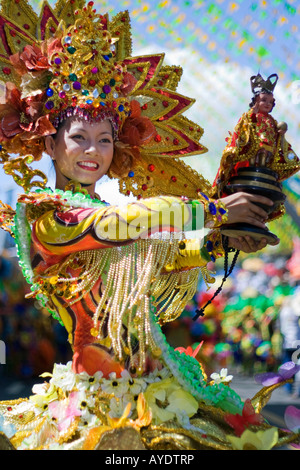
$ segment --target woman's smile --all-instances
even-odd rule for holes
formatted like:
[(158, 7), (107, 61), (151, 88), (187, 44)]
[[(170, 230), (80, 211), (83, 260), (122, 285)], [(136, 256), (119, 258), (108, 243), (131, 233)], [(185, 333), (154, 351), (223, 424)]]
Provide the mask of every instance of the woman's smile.
[(86, 161), (81, 161), (77, 162), (77, 164), (80, 168), (85, 170), (88, 171), (95, 171), (99, 169), (99, 164), (96, 162), (92, 161), (88, 161), (84, 160)]
[(112, 126), (109, 120), (98, 122), (92, 124), (79, 118), (72, 118), (67, 120), (59, 130), (55, 137), (50, 136), (46, 138), (46, 147), (49, 154), (55, 163), (56, 179), (56, 187), (63, 190), (70, 180), (75, 181), (88, 187), (89, 194), (93, 195), (97, 181), (103, 177), (108, 171), (112, 161), (114, 152), (114, 143)]

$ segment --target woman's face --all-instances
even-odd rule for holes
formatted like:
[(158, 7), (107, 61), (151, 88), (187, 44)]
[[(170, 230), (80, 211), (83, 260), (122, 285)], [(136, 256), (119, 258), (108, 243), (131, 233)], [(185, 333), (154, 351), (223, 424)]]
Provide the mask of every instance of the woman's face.
[(67, 120), (65, 122), (54, 139), (50, 136), (46, 138), (46, 148), (48, 153), (55, 162), (56, 180), (56, 187), (63, 190), (70, 179), (85, 185), (90, 185), (93, 190), (97, 181), (108, 171), (112, 161), (114, 149), (114, 144), (111, 123), (107, 120), (100, 122), (89, 122), (75, 117)]

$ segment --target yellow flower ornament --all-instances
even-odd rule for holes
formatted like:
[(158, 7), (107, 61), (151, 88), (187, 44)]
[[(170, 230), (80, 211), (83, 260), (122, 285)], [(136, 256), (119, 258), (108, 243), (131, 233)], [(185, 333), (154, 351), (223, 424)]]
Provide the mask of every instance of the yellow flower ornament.
[(232, 445), (234, 450), (269, 450), (273, 448), (278, 441), (278, 429), (273, 427), (264, 431), (253, 432), (247, 429), (242, 433), (241, 437), (231, 436), (226, 436)]
[(146, 402), (152, 413), (152, 424), (160, 424), (176, 417), (180, 419), (181, 414), (185, 414), (189, 417), (193, 416), (197, 411), (198, 407), (198, 403), (192, 395), (186, 391), (172, 378), (166, 378), (160, 382), (154, 383), (149, 385), (144, 395)]

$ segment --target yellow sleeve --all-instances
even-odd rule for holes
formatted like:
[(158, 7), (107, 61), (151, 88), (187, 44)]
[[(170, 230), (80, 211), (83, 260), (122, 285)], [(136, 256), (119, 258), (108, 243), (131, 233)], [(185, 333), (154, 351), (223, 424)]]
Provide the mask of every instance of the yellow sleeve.
[(35, 223), (33, 229), (33, 237), (35, 242), (51, 253), (61, 255), (77, 251), (117, 246), (143, 238), (159, 237), (162, 232), (168, 233), (190, 231), (204, 227), (204, 206), (196, 201), (189, 203), (184, 202), (179, 198), (165, 196), (138, 201), (124, 206), (107, 206), (93, 209), (87, 208), (72, 208), (61, 211), (50, 211), (41, 216)]

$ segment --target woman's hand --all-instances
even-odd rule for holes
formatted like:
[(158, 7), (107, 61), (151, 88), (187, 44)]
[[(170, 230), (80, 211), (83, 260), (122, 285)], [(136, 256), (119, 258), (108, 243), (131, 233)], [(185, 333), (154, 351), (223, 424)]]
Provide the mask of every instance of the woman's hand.
[(265, 221), (268, 219), (268, 213), (263, 209), (255, 203), (260, 203), (270, 207), (274, 204), (271, 200), (265, 197), (261, 196), (242, 192), (239, 192), (222, 198), (222, 202), (224, 203), (228, 212), (228, 219), (226, 223), (230, 224), (239, 223), (247, 223), (256, 226), (260, 228), (266, 229)]
[[(266, 211), (257, 205), (256, 203), (260, 203), (270, 207), (274, 204), (271, 200), (262, 196), (239, 192), (223, 198), (222, 201), (225, 205), (228, 211), (228, 217), (227, 224), (242, 223), (246, 223), (257, 226), (259, 228), (266, 229), (265, 221), (268, 219), (268, 215)], [(257, 240), (248, 235), (247, 236), (235, 238), (229, 237), (228, 242), (228, 246), (247, 253), (254, 253), (266, 247), (268, 243), (266, 238), (264, 238)], [(279, 244), (279, 238), (277, 242), (273, 244)]]
[[(266, 247), (267, 243), (268, 245), (266, 238), (263, 238), (259, 240), (255, 240), (251, 237), (250, 236), (246, 236), (244, 237), (237, 237), (239, 238), (228, 237), (228, 245), (230, 248), (234, 248), (237, 250), (242, 251), (246, 253), (253, 253), (258, 251)], [(277, 242), (276, 244), (280, 243), (279, 242), (279, 238)]]

